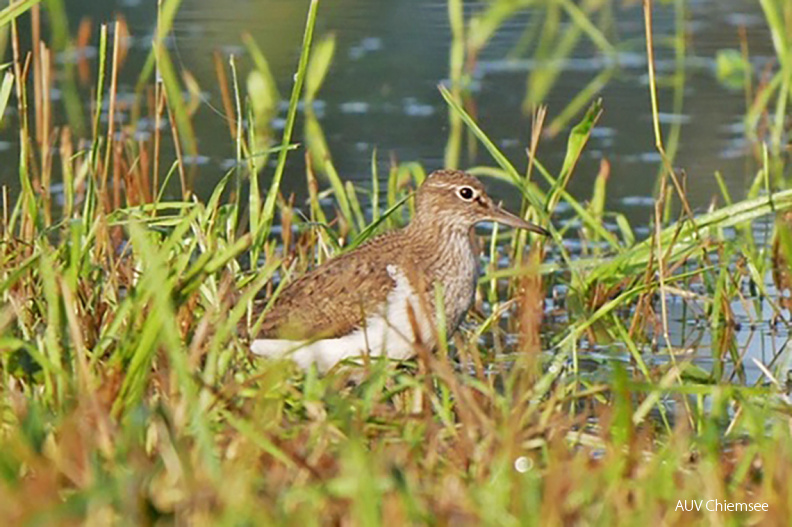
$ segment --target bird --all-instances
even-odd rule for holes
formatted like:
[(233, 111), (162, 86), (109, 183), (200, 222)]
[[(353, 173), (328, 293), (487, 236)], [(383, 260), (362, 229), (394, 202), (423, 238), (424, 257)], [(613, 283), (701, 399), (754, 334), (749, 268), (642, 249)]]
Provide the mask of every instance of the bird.
[(385, 356), (390, 359), (405, 360), (415, 356), (420, 345), (431, 349), (437, 345), (437, 320), (444, 322), (446, 335), (451, 336), (459, 326), (474, 300), (478, 273), (478, 263), (474, 227), (480, 222), (493, 222), (547, 236), (548, 231), (509, 212), (494, 202), (476, 177), (464, 171), (444, 169), (429, 174), (415, 193), (415, 215), (407, 226), (377, 236), (360, 246), (327, 261), (283, 288), (267, 311), (258, 310), (253, 314), (262, 321), (250, 344), (252, 354), (275, 359), (290, 359), (305, 371), (315, 365), (320, 373), (325, 373), (346, 359), (368, 355), (372, 357)]

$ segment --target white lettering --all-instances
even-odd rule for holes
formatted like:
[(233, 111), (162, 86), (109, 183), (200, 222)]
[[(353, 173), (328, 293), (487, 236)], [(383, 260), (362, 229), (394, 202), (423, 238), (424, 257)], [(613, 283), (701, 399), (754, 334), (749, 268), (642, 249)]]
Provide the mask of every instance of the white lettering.
[(748, 503), (720, 501), (716, 499), (712, 499), (705, 502), (702, 500), (690, 500), (690, 504), (687, 500), (678, 500), (675, 511), (683, 510), (688, 512), (697, 511), (701, 511), (703, 505), (705, 510), (712, 512), (729, 512), (768, 511), (768, 503)]
[(695, 500), (691, 500), (689, 505), (687, 500), (679, 500), (677, 506), (675, 510), (679, 510), (681, 507), (685, 511), (690, 512), (694, 510), (701, 510), (701, 506), (703, 502), (702, 500), (697, 501)]

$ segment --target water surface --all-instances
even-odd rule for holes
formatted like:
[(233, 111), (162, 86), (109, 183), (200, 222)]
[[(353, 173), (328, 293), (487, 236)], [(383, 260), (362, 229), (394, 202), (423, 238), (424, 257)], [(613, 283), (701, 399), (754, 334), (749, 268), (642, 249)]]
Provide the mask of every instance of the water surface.
[[(436, 86), (447, 79), (450, 35), (446, 2), (415, 0), (336, 0), (321, 3), (316, 37), (332, 32), (338, 37), (335, 60), (316, 105), (339, 172), (348, 180), (369, 182), (371, 152), (376, 147), (383, 169), (393, 157), (402, 161), (419, 161), (429, 169), (441, 167), (447, 135), (447, 111)], [(701, 208), (714, 196), (713, 173), (721, 170), (735, 198), (742, 195), (756, 168), (743, 137), (744, 94), (719, 84), (714, 71), (717, 50), (739, 47), (738, 26), (746, 26), (752, 58), (759, 65), (772, 55), (771, 43), (758, 3), (752, 0), (694, 0), (687, 2), (684, 102), (681, 114), (673, 114), (673, 89), (661, 89), (660, 102), (666, 127), (680, 122), (682, 142), (675, 164), (687, 171), (690, 200)], [(235, 153), (222, 110), (211, 53), (237, 54), (242, 78), (250, 66), (240, 35), (250, 31), (269, 60), (282, 95), (288, 95), (300, 45), (308, 2), (295, 0), (183, 0), (170, 45), (175, 63), (195, 75), (205, 99), (195, 119), (200, 152), (197, 190), (204, 194), (214, 186)], [(640, 2), (612, 2), (613, 15), (603, 32), (618, 49), (618, 70), (600, 93), (606, 109), (569, 188), (580, 199), (589, 195), (601, 158), (608, 158), (612, 166), (607, 208), (625, 212), (637, 223), (645, 223), (658, 167), (652, 132), (646, 73), (643, 20)], [(511, 19), (501, 28), (479, 58), (473, 83), (479, 120), (484, 129), (519, 168), (525, 165), (524, 149), (530, 138), (530, 117), (521, 110), (529, 74), (543, 65), (532, 59), (534, 50), (530, 46), (521, 57), (507, 58), (523, 32), (539, 13), (538, 7)], [(138, 0), (70, 0), (68, 9), (72, 30), (87, 16), (96, 24), (111, 21), (118, 12), (126, 18), (133, 36), (132, 49), (121, 75), (121, 92), (131, 90), (149, 48), (156, 21), (155, 3)], [(584, 37), (569, 58), (564, 61), (556, 83), (546, 98), (549, 123), (608, 62)], [(665, 42), (675, 34), (673, 6), (660, 1), (655, 11), (658, 71), (667, 81), (676, 68), (673, 51)], [(0, 154), (0, 182), (14, 184), (17, 150), (11, 127), (3, 133)], [(559, 169), (566, 144), (566, 128), (556, 138), (542, 140), (539, 157), (552, 170)], [(300, 154), (296, 154), (287, 172), (286, 190), (300, 193), (305, 184)], [(462, 165), (493, 164), (481, 149), (473, 160), (465, 159)], [(485, 3), (465, 2), (467, 16), (481, 9)], [(91, 84), (83, 88), (87, 108)]]

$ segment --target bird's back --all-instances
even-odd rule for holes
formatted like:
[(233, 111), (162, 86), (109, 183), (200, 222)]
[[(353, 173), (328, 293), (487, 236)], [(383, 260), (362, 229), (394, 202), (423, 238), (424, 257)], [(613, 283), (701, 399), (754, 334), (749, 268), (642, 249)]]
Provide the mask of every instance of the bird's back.
[(332, 259), (288, 285), (280, 294), (262, 322), (257, 338), (273, 338), (293, 340), (303, 340), (340, 337), (361, 327), (367, 317), (374, 314), (381, 308), (394, 285), (394, 281), (388, 272), (388, 265), (395, 263), (403, 265), (409, 259), (406, 253), (408, 244), (403, 231), (395, 231), (375, 238), (359, 248)]

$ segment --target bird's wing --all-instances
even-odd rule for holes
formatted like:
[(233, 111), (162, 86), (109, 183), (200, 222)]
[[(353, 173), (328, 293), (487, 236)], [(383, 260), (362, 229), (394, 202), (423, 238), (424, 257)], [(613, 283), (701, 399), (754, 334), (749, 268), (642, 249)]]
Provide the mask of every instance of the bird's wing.
[(394, 283), (387, 270), (387, 262), (378, 257), (379, 243), (373, 243), (331, 260), (287, 286), (280, 294), (271, 309), (266, 314), (256, 338), (275, 338), (293, 340), (304, 340), (339, 337), (361, 327), (366, 317), (376, 313), (385, 303)]

